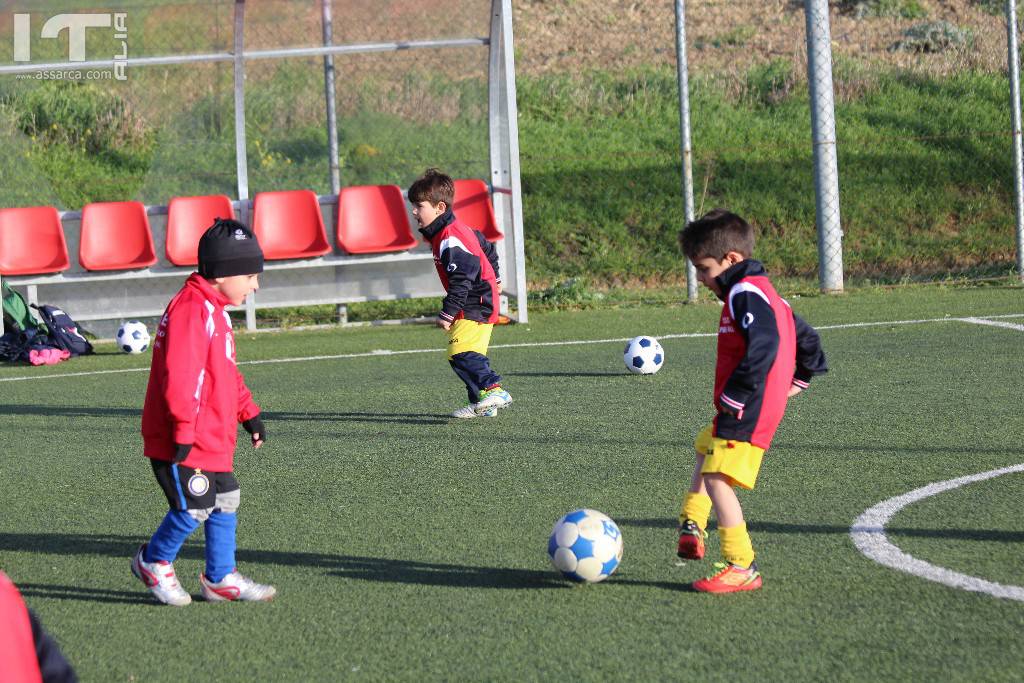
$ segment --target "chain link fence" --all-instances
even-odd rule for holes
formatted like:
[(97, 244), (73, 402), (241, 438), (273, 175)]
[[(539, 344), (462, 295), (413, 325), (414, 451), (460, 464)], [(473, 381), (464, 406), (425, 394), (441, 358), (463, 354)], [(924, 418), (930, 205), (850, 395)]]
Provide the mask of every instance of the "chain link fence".
[[(759, 230), (758, 254), (778, 275), (817, 280), (827, 290), (855, 283), (999, 276), (1014, 270), (1014, 139), (1009, 105), (1005, 1), (995, 0), (839, 0), (811, 19), (811, 29), (830, 27), (818, 64), (828, 61), (833, 84), (808, 80), (808, 17), (802, 0), (711, 0), (685, 2), (694, 214), (724, 205), (749, 218)], [(580, 274), (611, 285), (679, 285), (688, 279), (674, 237), (685, 221), (673, 0), (520, 0), (514, 3), (527, 251), (533, 277), (541, 286)], [(246, 60), (246, 119), (250, 191), (302, 188), (330, 194), (332, 160), (344, 185), (394, 183), (404, 186), (429, 165), (462, 177), (488, 177), (487, 46), (335, 54), (337, 157), (330, 157), (322, 56)], [(0, 76), (0, 139), (8, 152), (0, 162), (0, 205), (48, 204), (75, 210), (87, 201), (135, 199), (158, 205), (179, 194), (236, 194), (232, 62), (208, 62), (131, 68), (127, 81)], [(488, 3), (475, 0), (332, 0), (333, 44), (351, 45), (488, 35)], [(130, 57), (230, 53), (234, 40), (232, 0), (105, 2), (102, 11), (126, 13)], [(246, 51), (323, 46), (321, 4), (306, 0), (262, 0), (246, 3)], [(59, 12), (101, 11), (77, 0), (9, 3), (0, 17), (0, 36), (13, 34), (15, 13), (31, 14), (33, 61), (67, 61), (68, 39), (39, 40), (42, 23)], [(810, 82), (834, 94), (834, 121), (812, 125)], [(89, 31), (86, 46), (89, 57), (116, 54), (120, 47), (109, 31)], [(823, 191), (822, 160), (816, 157), (830, 148), (838, 171), (838, 200)], [(14, 46), (0, 39), (0, 60), (10, 64)]]
[[(24, 74), (0, 77), (0, 139), (7, 149), (19, 150), (22, 162), (4, 166), (0, 203), (5, 206), (50, 202), (63, 209), (76, 209), (90, 201), (137, 199), (148, 204), (164, 204), (172, 196), (221, 193), (236, 197), (235, 123), (232, 61), (130, 67), (126, 81), (109, 78), (109, 69), (89, 69), (75, 76), (72, 63), (64, 74)], [(429, 166), (439, 166), (456, 177), (488, 178), (488, 48), (482, 45), (335, 54), (339, 165), (343, 184), (408, 184)], [(305, 188), (331, 194), (323, 56), (246, 59), (246, 148), (251, 192)], [(404, 41), (489, 36), (490, 3), (477, 0), (413, 3), (333, 0), (333, 45), (363, 45)], [(178, 55), (227, 54), (234, 48), (233, 0), (193, 0), (189, 2), (124, 1), (103, 3), (102, 12), (126, 14), (128, 53), (132, 59)], [(246, 52), (324, 46), (321, 3), (304, 0), (262, 0), (246, 4), (244, 44)], [(39, 38), (46, 20), (62, 12), (99, 12), (72, 0), (14, 4), (0, 16), (0, 35), (12, 35), (15, 14), (31, 16), (33, 62), (68, 62), (67, 34), (54, 41)], [(109, 58), (118, 48), (111, 31), (88, 30), (85, 50), (90, 59)], [(11, 63), (11, 45), (0, 45), (0, 61)], [(448, 20), (434, 21), (442, 9)]]
[[(1003, 276), (1014, 270), (1016, 254), (1014, 141), (1007, 70), (1006, 3), (1001, 0), (844, 0), (839, 2), (778, 0), (685, 2), (695, 214), (724, 205), (749, 218), (758, 227), (758, 252), (774, 272), (803, 279), (816, 278), (824, 290), (842, 289), (844, 279), (857, 284)], [(641, 178), (641, 198), (651, 189), (667, 195), (682, 182), (678, 130), (661, 107), (673, 83), (659, 77), (675, 67), (673, 2), (552, 3), (536, 0), (519, 3), (517, 20), (546, 29), (517, 37), (521, 91), (532, 79), (555, 80), (567, 74), (588, 74), (589, 86), (578, 78), (581, 93), (570, 93), (578, 110), (601, 110), (601, 100), (616, 86), (629, 94), (610, 115), (638, 124), (635, 130), (617, 132), (630, 141), (614, 149), (591, 142), (589, 155), (574, 145), (568, 157), (581, 165), (621, 170), (619, 183)], [(684, 219), (684, 201), (676, 189), (673, 202), (656, 203), (665, 217), (630, 227), (634, 216), (617, 215), (627, 226), (620, 239), (639, 241), (646, 252), (660, 253), (653, 283), (685, 278), (678, 257), (667, 248)], [(548, 150), (523, 145), (528, 219), (538, 220), (536, 167), (549, 167)], [(595, 250), (596, 237), (581, 235), (574, 248)], [(813, 95), (834, 94), (834, 108)], [(621, 261), (608, 265), (613, 284)], [(662, 135), (653, 134), (644, 122), (660, 126)]]

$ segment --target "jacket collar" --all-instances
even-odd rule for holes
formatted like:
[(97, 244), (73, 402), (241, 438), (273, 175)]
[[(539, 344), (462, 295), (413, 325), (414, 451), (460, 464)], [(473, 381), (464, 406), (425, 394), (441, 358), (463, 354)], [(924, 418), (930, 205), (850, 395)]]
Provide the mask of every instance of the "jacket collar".
[(192, 287), (197, 290), (208, 300), (220, 307), (225, 307), (231, 303), (227, 298), (212, 287), (209, 281), (195, 272), (191, 274), (186, 282), (186, 286)]
[(748, 258), (732, 266), (715, 278), (722, 293), (721, 298), (724, 300), (733, 286), (745, 277), (761, 275), (765, 275), (766, 272), (761, 262), (753, 259)]
[(455, 218), (452, 208), (448, 207), (445, 212), (434, 219), (431, 223), (424, 227), (418, 230), (427, 240), (432, 240), (440, 232), (454, 222)]

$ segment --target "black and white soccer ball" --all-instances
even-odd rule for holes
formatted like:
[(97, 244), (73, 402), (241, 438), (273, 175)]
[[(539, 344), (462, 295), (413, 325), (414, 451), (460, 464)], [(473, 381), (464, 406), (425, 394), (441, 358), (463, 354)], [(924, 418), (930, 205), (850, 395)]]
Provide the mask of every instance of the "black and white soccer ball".
[(131, 354), (139, 354), (145, 352), (149, 347), (151, 339), (147, 329), (145, 325), (138, 321), (128, 321), (123, 324), (118, 331), (116, 337), (116, 342), (118, 346), (123, 352)]
[(661, 368), (664, 362), (664, 352), (658, 340), (652, 337), (643, 335), (634, 338), (627, 344), (624, 353), (624, 361), (628, 370), (635, 374), (654, 374)]

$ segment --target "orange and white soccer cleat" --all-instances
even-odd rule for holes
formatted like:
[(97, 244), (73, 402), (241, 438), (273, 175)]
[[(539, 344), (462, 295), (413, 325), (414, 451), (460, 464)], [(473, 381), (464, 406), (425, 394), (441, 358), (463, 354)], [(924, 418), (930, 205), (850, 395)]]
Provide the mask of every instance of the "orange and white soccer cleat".
[(727, 593), (756, 590), (762, 588), (762, 578), (755, 563), (751, 564), (749, 568), (744, 568), (730, 563), (715, 563), (716, 574), (694, 582), (691, 587), (697, 592), (720, 593)]

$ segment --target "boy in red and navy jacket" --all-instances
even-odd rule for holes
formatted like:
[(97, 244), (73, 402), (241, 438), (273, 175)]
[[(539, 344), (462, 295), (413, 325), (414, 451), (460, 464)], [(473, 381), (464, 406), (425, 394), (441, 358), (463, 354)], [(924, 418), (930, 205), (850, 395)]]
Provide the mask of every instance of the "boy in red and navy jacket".
[(787, 302), (776, 293), (760, 262), (753, 260), (754, 238), (752, 227), (741, 217), (718, 208), (686, 226), (680, 234), (680, 246), (696, 268), (698, 279), (724, 302), (719, 328), (714, 394), (715, 418), (695, 439), (696, 467), (681, 510), (677, 554), (686, 560), (703, 558), (705, 532), (712, 505), (716, 512), (723, 556), (726, 561), (715, 574), (692, 584), (696, 591), (720, 593), (760, 589), (763, 581), (754, 561), (754, 552), (734, 486), (753, 489), (763, 456), (784, 414), (788, 398), (807, 388), (812, 376), (828, 371), (817, 331), (794, 314)]
[(499, 316), (496, 307), (500, 293), (497, 255), (493, 245), (480, 232), (461, 223), (453, 213), (454, 184), (451, 178), (436, 169), (429, 169), (408, 189), (408, 200), (413, 206), (413, 214), (426, 241), (431, 244), (436, 269), (446, 292), (437, 325), (449, 333), (447, 352), (450, 365), (467, 387), (469, 405), (454, 411), (451, 416), (457, 418), (495, 417), (498, 409), (510, 405), (513, 399), (501, 386), (501, 377), (491, 369), (487, 351), (493, 327)]
[(235, 569), (236, 530), (240, 491), (232, 470), (239, 422), (249, 432), (253, 446), (258, 449), (268, 439), (259, 409), (236, 366), (235, 347), (230, 318), (224, 307), (242, 304), (247, 296), (258, 289), (258, 275), (263, 269), (263, 253), (253, 233), (236, 221), (218, 219), (201, 237), (198, 247), (198, 273), (193, 273), (169, 304), (156, 331), (150, 375), (142, 417), (144, 452), (171, 508), (148, 543), (143, 544), (133, 558), (131, 569), (161, 603), (182, 606), (191, 603), (191, 597), (177, 581), (172, 564), (186, 538), (204, 522), (206, 566), (200, 576), (201, 594), (207, 601), (273, 599), (275, 587), (254, 583)]

